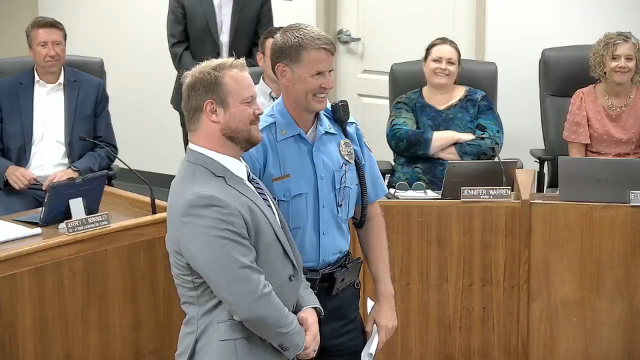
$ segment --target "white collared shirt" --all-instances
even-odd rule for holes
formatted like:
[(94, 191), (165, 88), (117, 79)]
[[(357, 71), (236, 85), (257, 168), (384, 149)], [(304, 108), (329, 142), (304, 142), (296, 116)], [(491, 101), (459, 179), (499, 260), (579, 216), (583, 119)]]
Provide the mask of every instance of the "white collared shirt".
[(255, 87), (257, 94), (257, 100), (259, 104), (263, 110), (270, 106), (274, 102), (277, 100), (277, 97), (272, 90), (266, 83), (264, 80), (264, 76), (262, 76), (259, 82)]
[(307, 136), (311, 143), (315, 143), (317, 135), (317, 122), (318, 124), (317, 118), (317, 114), (314, 121), (314, 122), (312, 126), (308, 132), (307, 131)]
[(27, 168), (42, 181), (54, 173), (67, 169), (69, 165), (65, 140), (65, 112), (64, 81), (64, 68), (56, 84), (48, 84), (39, 78), (37, 72), (34, 67), (35, 76), (33, 106), (33, 131), (31, 149), (31, 154)]
[(219, 36), (220, 42), (221, 54), (220, 58), (225, 58), (229, 57), (230, 30), (233, 4), (233, 0), (213, 0), (214, 6), (216, 12), (217, 28)]
[[(200, 153), (211, 158), (221, 164), (235, 175), (241, 178), (247, 186), (257, 194), (257, 192), (253, 185), (249, 182), (248, 178), (249, 170), (247, 165), (243, 160), (234, 158), (229, 156), (212, 151), (191, 143), (187, 146), (192, 150)], [(280, 226), (281, 224), (275, 209), (275, 204), (269, 195), (269, 201), (274, 215)]]

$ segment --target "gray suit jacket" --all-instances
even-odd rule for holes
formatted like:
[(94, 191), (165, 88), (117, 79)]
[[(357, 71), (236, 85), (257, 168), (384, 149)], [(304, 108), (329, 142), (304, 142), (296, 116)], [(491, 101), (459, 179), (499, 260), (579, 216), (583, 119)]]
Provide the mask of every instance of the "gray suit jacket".
[(215, 160), (189, 148), (171, 187), (168, 203), (166, 243), (173, 276), (185, 315), (179, 337), (176, 359), (218, 359), (231, 360), (257, 359), (270, 360), (294, 358), (304, 345), (304, 332), (295, 314), (307, 306), (320, 306), (303, 275), (301, 257), (279, 211), (280, 227), (273, 213), (256, 193), (241, 179)]
[[(181, 111), (182, 88), (180, 80), (181, 74), (194, 67), (197, 63), (214, 58), (219, 58), (221, 54), (220, 39), (217, 28), (216, 14), (213, 0), (169, 0), (167, 26), (168, 44), (173, 63), (178, 73), (174, 86), (171, 102), (175, 110)], [(246, 59), (249, 66), (257, 66), (256, 57), (260, 36), (269, 28), (273, 26), (273, 18), (271, 0), (233, 0), (230, 30), (229, 56)]]

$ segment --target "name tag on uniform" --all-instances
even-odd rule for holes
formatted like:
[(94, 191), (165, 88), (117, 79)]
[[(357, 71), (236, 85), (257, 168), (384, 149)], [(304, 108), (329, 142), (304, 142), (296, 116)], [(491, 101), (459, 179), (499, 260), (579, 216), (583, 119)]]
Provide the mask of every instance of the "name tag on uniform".
[(501, 201), (512, 200), (512, 193), (510, 187), (461, 187), (461, 200), (484, 200)]
[(288, 179), (292, 176), (290, 174), (286, 174), (281, 176), (272, 178), (272, 181), (273, 183), (281, 181), (287, 179)]
[(629, 198), (629, 204), (632, 206), (640, 206), (640, 191), (630, 191)]

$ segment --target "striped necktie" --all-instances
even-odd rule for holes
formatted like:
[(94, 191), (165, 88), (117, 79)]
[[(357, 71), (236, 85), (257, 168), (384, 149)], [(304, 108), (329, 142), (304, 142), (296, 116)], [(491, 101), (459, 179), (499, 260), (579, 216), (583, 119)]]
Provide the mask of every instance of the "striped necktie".
[(259, 180), (250, 172), (248, 172), (248, 180), (254, 188), (257, 193), (261, 198), (269, 209), (273, 210), (270, 202), (269, 197), (263, 187)]

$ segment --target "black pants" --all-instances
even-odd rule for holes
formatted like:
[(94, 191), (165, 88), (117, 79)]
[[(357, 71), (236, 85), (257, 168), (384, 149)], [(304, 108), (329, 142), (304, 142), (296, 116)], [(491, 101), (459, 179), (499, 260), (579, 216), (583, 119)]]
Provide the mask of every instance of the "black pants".
[(185, 117), (182, 111), (178, 111), (180, 119), (180, 123), (182, 130), (183, 141), (185, 152), (188, 145), (189, 144), (188, 133), (186, 129)]
[(352, 286), (344, 290), (336, 296), (330, 296), (326, 287), (320, 284), (318, 292), (316, 294), (324, 311), (324, 317), (319, 321), (320, 333), (320, 347), (317, 355), (316, 360), (360, 360), (362, 351), (367, 341), (363, 321), (359, 313), (360, 289)]

